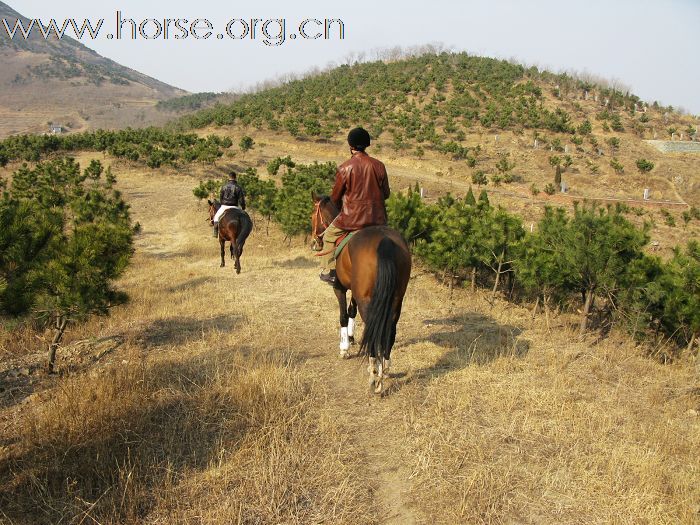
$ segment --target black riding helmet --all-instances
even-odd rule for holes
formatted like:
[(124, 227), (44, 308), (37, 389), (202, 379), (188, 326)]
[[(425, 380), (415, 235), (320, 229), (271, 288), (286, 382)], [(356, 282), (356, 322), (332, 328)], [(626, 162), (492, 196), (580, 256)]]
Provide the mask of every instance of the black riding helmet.
[(350, 131), (348, 135), (348, 143), (350, 147), (356, 150), (363, 151), (366, 147), (370, 146), (370, 142), (371, 142), (369, 133), (362, 127), (358, 127)]

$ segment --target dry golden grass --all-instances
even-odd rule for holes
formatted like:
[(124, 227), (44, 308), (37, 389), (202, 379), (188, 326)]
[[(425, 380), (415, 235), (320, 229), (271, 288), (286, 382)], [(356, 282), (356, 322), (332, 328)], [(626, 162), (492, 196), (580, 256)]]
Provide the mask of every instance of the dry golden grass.
[[(699, 521), (700, 481), (700, 386), (693, 362), (687, 359), (660, 366), (619, 334), (598, 344), (574, 341), (567, 316), (553, 318), (551, 333), (523, 307), (498, 301), (493, 306), (480, 294), (457, 289), (452, 295), (418, 267), (409, 286), (394, 354), (394, 375), (385, 398), (367, 393), (365, 368), (358, 358), (344, 361), (337, 357), (337, 313), (333, 293), (317, 279), (316, 262), (298, 239), (288, 247), (277, 230), (254, 229), (242, 259), (243, 272), (236, 276), (231, 263), (218, 269), (218, 248), (205, 221), (206, 211), (190, 194), (203, 169), (191, 176), (134, 169), (119, 163), (112, 166), (142, 228), (133, 265), (120, 284), (132, 297), (129, 304), (71, 331), (58, 359), (64, 376), (45, 378), (32, 368), (32, 382), (6, 400), (0, 419), (0, 523), (603, 523), (691, 523)], [(27, 348), (7, 348), (3, 355), (30, 359)], [(19, 336), (5, 345), (30, 344), (31, 337)]]

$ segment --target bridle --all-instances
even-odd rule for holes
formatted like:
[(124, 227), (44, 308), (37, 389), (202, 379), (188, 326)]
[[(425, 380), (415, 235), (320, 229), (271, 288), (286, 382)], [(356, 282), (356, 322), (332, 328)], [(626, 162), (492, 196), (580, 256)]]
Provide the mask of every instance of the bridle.
[[(314, 227), (314, 231), (313, 233), (318, 243), (322, 244), (322, 240), (323, 234), (330, 224), (324, 219), (323, 214), (321, 208), (321, 204), (324, 200), (318, 200), (314, 206), (314, 213), (312, 217), (312, 223)], [(320, 224), (323, 228), (319, 234), (318, 232), (318, 224)]]
[(210, 222), (208, 223), (213, 224), (213, 219), (215, 215), (217, 210), (216, 206), (212, 203), (213, 204), (209, 204), (209, 217), (205, 219), (205, 222)]

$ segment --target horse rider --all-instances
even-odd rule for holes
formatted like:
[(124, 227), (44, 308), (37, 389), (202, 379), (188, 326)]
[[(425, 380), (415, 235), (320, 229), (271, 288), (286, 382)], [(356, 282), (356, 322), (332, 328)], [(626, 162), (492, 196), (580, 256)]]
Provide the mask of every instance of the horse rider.
[[(390, 191), (386, 169), (382, 162), (368, 155), (365, 151), (371, 142), (369, 133), (359, 126), (348, 133), (348, 144), (350, 148), (351, 157), (338, 168), (333, 189), (330, 198), (340, 212), (323, 234), (323, 252), (329, 252), (329, 257), (322, 261), (321, 280), (333, 285), (336, 281), (335, 242), (347, 232), (359, 230), (366, 227), (387, 224), (387, 215), (384, 201), (389, 197)], [(323, 273), (326, 268), (329, 273)]]
[(227, 182), (222, 188), (220, 192), (220, 203), (221, 205), (213, 219), (213, 236), (218, 238), (218, 223), (223, 214), (229, 209), (234, 208), (242, 210), (246, 210), (245, 193), (243, 189), (237, 182), (237, 175), (235, 171), (231, 171)]

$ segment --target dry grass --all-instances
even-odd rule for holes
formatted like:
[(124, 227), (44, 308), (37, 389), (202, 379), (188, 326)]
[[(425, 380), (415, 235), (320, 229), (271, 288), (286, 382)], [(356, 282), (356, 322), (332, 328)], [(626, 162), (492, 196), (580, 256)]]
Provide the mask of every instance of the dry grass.
[[(49, 379), (32, 372), (31, 382), (0, 411), (0, 523), (497, 523), (698, 523), (700, 426), (698, 377), (689, 359), (663, 366), (645, 357), (624, 338), (575, 343), (565, 316), (554, 319), (551, 334), (523, 308), (456, 289), (453, 296), (418, 267), (409, 287), (394, 355), (394, 376), (387, 396), (379, 399), (366, 393), (366, 372), (359, 360), (341, 361), (337, 357), (335, 298), (317, 278), (316, 262), (298, 240), (288, 247), (277, 230), (254, 230), (242, 259), (243, 272), (236, 277), (232, 265), (218, 269), (218, 248), (204, 220), (206, 213), (190, 195), (197, 178), (175, 173), (146, 174), (120, 163), (113, 167), (142, 229), (133, 266), (120, 284), (132, 297), (129, 304), (73, 330), (58, 358), (65, 376)], [(5, 349), (15, 361), (27, 355), (28, 348)], [(8, 346), (31, 343), (27, 334), (5, 342)]]
[(423, 396), (413, 401), (407, 424), (407, 442), (413, 458), (413, 493), (420, 513), (426, 520), (432, 515), (437, 523), (515, 522), (524, 523), (691, 523), (698, 519), (700, 492), (697, 484), (700, 466), (694, 451), (700, 450), (699, 426), (696, 413), (700, 399), (691, 370), (660, 366), (624, 347), (607, 344), (592, 350), (582, 345), (558, 346), (562, 343), (537, 340), (526, 357), (503, 356), (486, 366), (475, 366), (466, 355), (462, 367), (430, 381)]
[[(4, 461), (3, 511), (16, 522), (32, 523), (81, 522), (86, 517), (101, 523), (188, 522), (196, 518), (208, 523), (318, 522), (325, 516), (339, 522), (351, 522), (350, 513), (369, 506), (359, 478), (344, 465), (352, 450), (336, 446), (333, 422), (316, 420), (308, 413), (315, 396), (314, 390), (282, 355), (268, 356), (227, 351), (199, 353), (195, 358), (159, 359), (149, 363), (135, 356), (126, 366), (105, 368), (96, 373), (64, 380), (43, 403), (32, 408), (17, 436), (20, 447)], [(343, 485), (348, 491), (346, 498), (336, 498)]]
[[(280, 334), (293, 330), (288, 321), (278, 325), (281, 333), (268, 330), (276, 314), (263, 295), (244, 304), (245, 288), (234, 280), (233, 268), (218, 269), (217, 250), (202, 219), (204, 212), (191, 201), (167, 220), (168, 204), (160, 202), (141, 207), (138, 199), (150, 200), (165, 181), (146, 180), (140, 188), (130, 188), (136, 217), (144, 225), (133, 270), (122, 282), (132, 298), (129, 306), (73, 330), (58, 363), (66, 378), (40, 379), (26, 393), (37, 392), (10, 405), (4, 417), (21, 425), (5, 427), (0, 452), (0, 506), (8, 523), (149, 523), (251, 523), (374, 522), (377, 514), (370, 485), (361, 476), (361, 455), (319, 401), (325, 396), (312, 375), (304, 373), (304, 356), (290, 343), (279, 339)], [(76, 362), (74, 341), (97, 336), (119, 338), (123, 342), (96, 361)], [(192, 179), (180, 177), (177, 195), (187, 199)], [(14, 348), (15, 358), (27, 353), (27, 348)], [(250, 272), (238, 281), (261, 278)], [(260, 301), (267, 304), (268, 311), (261, 316)]]

